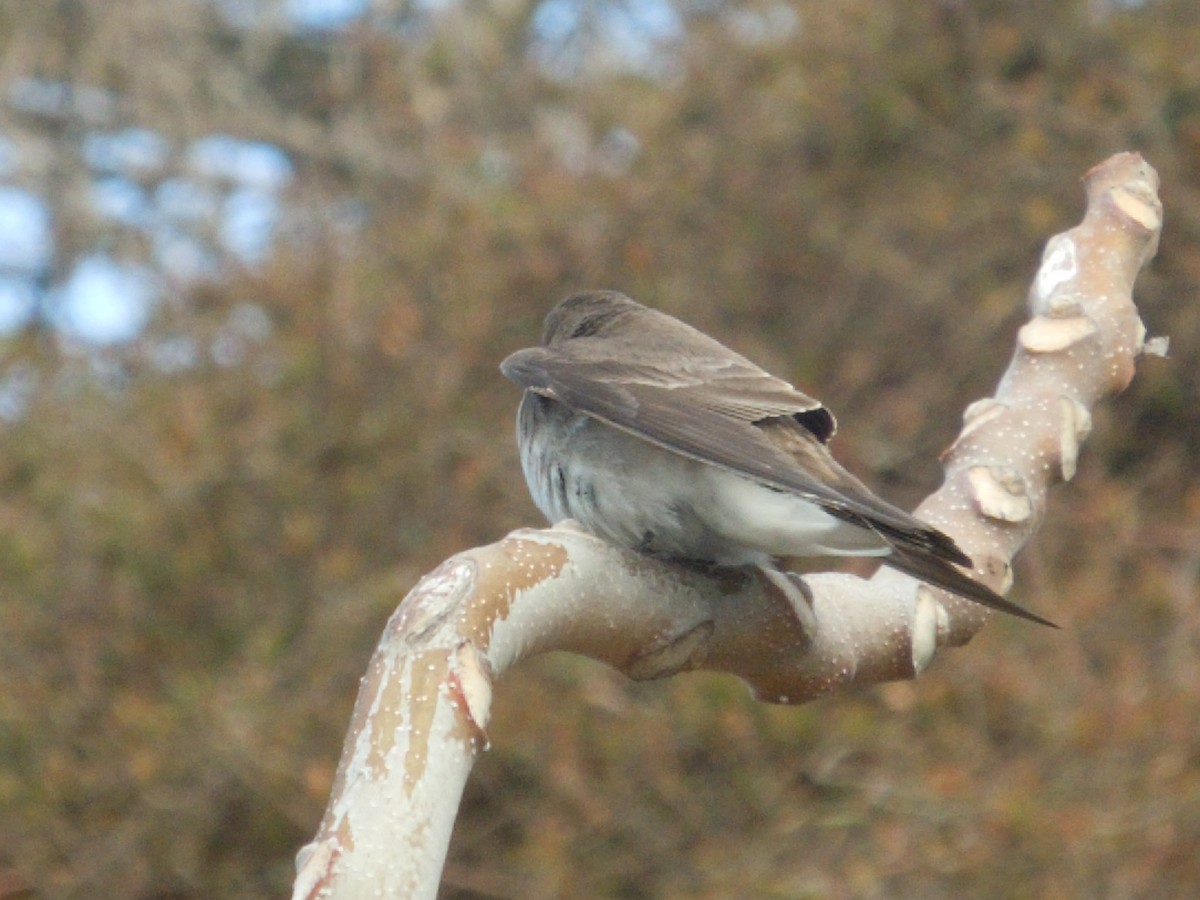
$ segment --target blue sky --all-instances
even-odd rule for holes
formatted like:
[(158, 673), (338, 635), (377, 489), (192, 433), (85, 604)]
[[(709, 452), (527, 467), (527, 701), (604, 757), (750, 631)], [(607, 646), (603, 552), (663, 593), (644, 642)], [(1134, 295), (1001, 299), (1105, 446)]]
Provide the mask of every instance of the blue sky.
[[(253, 267), (267, 259), (286, 213), (286, 194), (293, 177), (293, 163), (280, 148), (257, 140), (215, 133), (181, 146), (149, 127), (112, 127), (118, 99), (105, 90), (33, 77), (20, 77), (0, 88), (0, 103), (45, 120), (68, 119), (90, 125), (77, 150), (89, 175), (86, 201), (102, 232), (102, 244), (74, 259), (57, 258), (54, 211), (31, 176), (37, 161), (22, 159), (22, 144), (0, 131), (0, 336), (17, 332), (37, 316), (76, 344), (102, 346), (127, 342), (139, 334), (171, 287), (219, 276), (229, 264)], [(586, 0), (545, 0), (534, 15), (534, 52), (550, 72), (569, 76), (579, 61), (578, 36), (586, 19), (617, 58), (643, 70), (657, 66), (655, 48), (679, 34), (681, 24), (669, 0), (597, 3)], [(371, 13), (371, 0), (283, 0), (283, 8), (294, 28), (319, 31), (355, 25)], [(236, 0), (211, 0), (233, 21), (252, 27), (261, 6)], [(116, 249), (122, 235), (135, 235), (148, 250), (135, 261), (121, 256)], [(417, 12), (435, 12), (456, 0), (416, 0)]]
[(154, 305), (171, 282), (218, 276), (225, 258), (251, 267), (265, 260), (278, 231), (286, 190), (293, 177), (292, 163), (280, 149), (266, 143), (213, 134), (181, 147), (173, 147), (165, 137), (148, 129), (134, 128), (115, 131), (96, 130), (85, 136), (79, 151), (91, 177), (87, 198), (92, 213), (112, 230), (140, 233), (148, 239), (150, 260), (134, 263), (99, 248), (67, 263), (67, 271), (53, 280), (51, 273), (55, 250), (54, 215), (47, 201), (31, 188), (19, 185), (23, 165), (14, 143), (0, 136), (0, 334), (12, 333), (39, 313), (69, 339), (102, 346), (135, 338), (151, 315)]

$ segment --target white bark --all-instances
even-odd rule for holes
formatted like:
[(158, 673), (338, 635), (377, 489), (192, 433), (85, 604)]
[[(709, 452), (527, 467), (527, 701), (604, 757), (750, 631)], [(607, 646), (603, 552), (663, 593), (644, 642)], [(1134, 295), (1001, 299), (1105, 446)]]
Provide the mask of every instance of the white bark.
[[(522, 658), (553, 649), (574, 651), (608, 663), (638, 680), (699, 668), (735, 673), (764, 701), (801, 703), (841, 686), (913, 677), (929, 664), (939, 648), (967, 642), (991, 615), (984, 607), (938, 592), (888, 568), (867, 581), (843, 573), (805, 576), (808, 608), (795, 609), (777, 585), (755, 572), (702, 573), (611, 547), (566, 525), (516, 532), (496, 544), (459, 553), (421, 580), (391, 617), (363, 681), (328, 808), (315, 840), (300, 852), (294, 898), (434, 898), (462, 790), (475, 757), (485, 747), (492, 683)], [(1020, 331), (1015, 355), (994, 396), (970, 405), (961, 434), (945, 456), (946, 482), (917, 511), (922, 518), (948, 533), (981, 564), (980, 577), (1003, 592), (1011, 585), (1011, 560), (1041, 520), (1050, 483), (1070, 478), (1097, 399), (1127, 386), (1139, 353), (1166, 349), (1160, 342), (1148, 342), (1131, 297), (1135, 275), (1156, 250), (1161, 221), (1157, 173), (1136, 154), (1119, 154), (1086, 176), (1087, 206), (1083, 223), (1049, 242), (1029, 297), (1031, 319)]]

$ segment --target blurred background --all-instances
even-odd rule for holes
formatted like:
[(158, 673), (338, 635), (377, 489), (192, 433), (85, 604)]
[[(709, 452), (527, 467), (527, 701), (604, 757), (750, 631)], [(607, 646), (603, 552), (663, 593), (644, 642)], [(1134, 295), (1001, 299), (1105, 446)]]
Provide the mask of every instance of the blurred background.
[(919, 679), (783, 709), (754, 703), (734, 679), (700, 674), (639, 686), (590, 661), (554, 656), (530, 662), (499, 685), (488, 752), (472, 774), (447, 866), (445, 898), (1193, 897), (1200, 893), (1200, 332), (1200, 6), (1190, 0), (1036, 2), (620, 0), (0, 0), (0, 897), (246, 898), (284, 895), (324, 807), (360, 675), (389, 613), (420, 575), (453, 553), (541, 520), (527, 497), (510, 434), (518, 393), (496, 371), (505, 354), (536, 341), (543, 313), (572, 289), (610, 286), (687, 319), (825, 400), (842, 420), (834, 452), (891, 500), (911, 506), (939, 482), (938, 460), (968, 402), (990, 391), (1008, 359), (1043, 242), (1080, 219), (1082, 174), (1117, 150), (1140, 149), (1162, 175), (1167, 226), (1159, 255), (1137, 284), (1149, 332), (1172, 337), (1170, 360), (1145, 360), (1131, 389), (1100, 409), (1076, 480), (1054, 492), (1047, 523), (1019, 560), (1014, 598), (1065, 625), (1058, 634), (1002, 617)]

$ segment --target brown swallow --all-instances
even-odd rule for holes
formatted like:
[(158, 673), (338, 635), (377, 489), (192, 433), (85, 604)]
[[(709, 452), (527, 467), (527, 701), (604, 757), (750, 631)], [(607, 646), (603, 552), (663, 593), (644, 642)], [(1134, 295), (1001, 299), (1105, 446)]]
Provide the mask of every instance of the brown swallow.
[(719, 566), (755, 565), (771, 570), (785, 557), (871, 556), (914, 577), (991, 608), (1052, 627), (1053, 623), (1010, 602), (960, 569), (973, 562), (948, 536), (881, 499), (835, 461), (826, 446), (837, 425), (826, 407), (698, 330), (613, 291), (576, 293), (559, 303), (546, 317), (541, 346), (518, 351), (501, 363), (503, 374), (526, 390), (518, 411), (518, 440), (524, 472), (535, 503), (552, 523), (569, 517), (600, 538), (652, 555)]

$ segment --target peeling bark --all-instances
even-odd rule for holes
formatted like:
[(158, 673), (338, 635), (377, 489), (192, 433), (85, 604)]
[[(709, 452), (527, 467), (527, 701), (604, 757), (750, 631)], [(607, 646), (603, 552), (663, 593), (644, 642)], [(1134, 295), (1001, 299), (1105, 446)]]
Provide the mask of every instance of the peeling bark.
[[(458, 554), (421, 580), (391, 617), (362, 683), (328, 808), (315, 839), (298, 856), (294, 898), (435, 897), (463, 785), (478, 753), (485, 748), (493, 681), (518, 660), (549, 650), (570, 650), (607, 663), (636, 679), (658, 678), (693, 669), (729, 672), (744, 680), (759, 700), (798, 704), (847, 685), (915, 677), (931, 663), (940, 648), (968, 642), (992, 613), (885, 567), (868, 581), (838, 572), (805, 576), (790, 593), (757, 571), (700, 571), (615, 548), (563, 523), (550, 529), (517, 531), (497, 543)], [(1162, 218), (1157, 175), (1136, 153), (1116, 155), (1086, 175), (1087, 210), (1081, 224), (1049, 241), (1029, 296), (1030, 320), (1019, 332), (1014, 356), (994, 395), (969, 405), (960, 435), (944, 456), (946, 483), (916, 510), (921, 518), (947, 533), (980, 564), (976, 575), (1003, 593), (1012, 585), (1011, 560), (1040, 523), (1051, 483), (1072, 478), (1096, 401), (1127, 386), (1140, 353), (1165, 354), (1166, 339), (1147, 339), (1132, 298), (1133, 280), (1157, 247)]]

